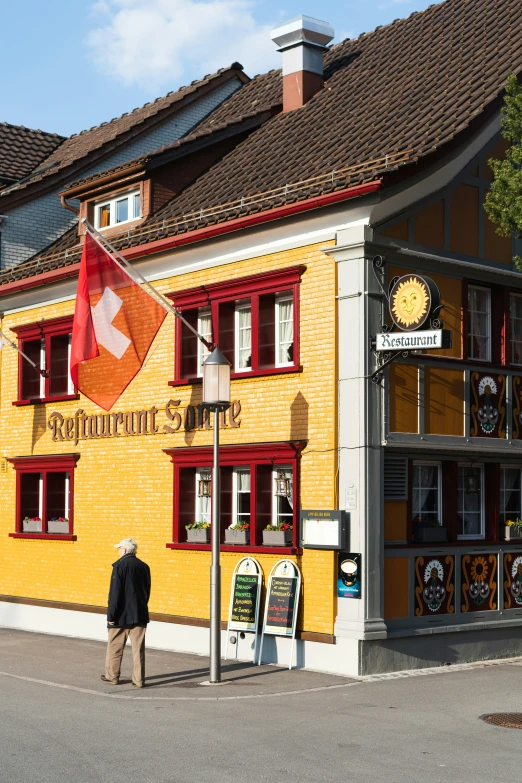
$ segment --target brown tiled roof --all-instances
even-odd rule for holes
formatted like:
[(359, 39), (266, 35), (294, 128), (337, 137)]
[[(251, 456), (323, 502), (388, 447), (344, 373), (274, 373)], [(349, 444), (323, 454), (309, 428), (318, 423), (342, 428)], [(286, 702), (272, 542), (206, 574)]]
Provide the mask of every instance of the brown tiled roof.
[(16, 181), (26, 176), (65, 141), (65, 137), (55, 134), (27, 128), (23, 126), (18, 126), (3, 122), (0, 126), (0, 187), (2, 180), (10, 182)]
[[(114, 242), (120, 248), (136, 245), (291, 202), (305, 199), (380, 177), (384, 186), (396, 176), (400, 166), (404, 176), (459, 142), (484, 119), (484, 111), (499, 102), (508, 74), (522, 70), (522, 0), (447, 0), (426, 10), (330, 48), (325, 57), (325, 87), (301, 109), (273, 116), (140, 227)], [(281, 75), (276, 71), (254, 80), (197, 128), (198, 133), (227, 113), (246, 112), (245, 99), (271, 101), (280, 96)], [(62, 253), (49, 252), (44, 261), (48, 269), (66, 264)], [(30, 263), (9, 274), (29, 277), (32, 268)], [(8, 282), (10, 276), (1, 275), (0, 282)]]
[(131, 133), (140, 133), (145, 122), (158, 118), (164, 112), (180, 104), (191, 101), (200, 91), (219, 79), (225, 80), (240, 75), (243, 80), (247, 79), (239, 62), (183, 87), (119, 117), (70, 137), (56, 150), (47, 156), (41, 165), (22, 184), (13, 186), (8, 192), (19, 191), (60, 172), (64, 172), (87, 158), (97, 151), (103, 151), (106, 146)]
[[(66, 190), (70, 190), (127, 169), (183, 148), (208, 138), (212, 144), (214, 139), (227, 130), (239, 132), (246, 126), (254, 124), (257, 117), (260, 125), (267, 118), (266, 113), (282, 109), (282, 95), (280, 71), (271, 71), (271, 73), (256, 77), (219, 106), (187, 135), (176, 141), (113, 167), (101, 171), (68, 184)], [(260, 99), (253, 99), (251, 85), (255, 85), (260, 82)]]

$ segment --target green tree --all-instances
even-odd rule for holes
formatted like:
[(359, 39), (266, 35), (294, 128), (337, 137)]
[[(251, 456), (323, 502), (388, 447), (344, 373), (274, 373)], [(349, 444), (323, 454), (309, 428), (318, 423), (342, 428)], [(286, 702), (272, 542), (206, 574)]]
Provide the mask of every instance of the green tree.
[[(502, 117), (502, 135), (510, 144), (504, 160), (489, 159), (488, 164), (494, 173), (493, 182), (484, 202), (484, 209), (490, 220), (496, 224), (496, 233), (501, 236), (512, 236), (522, 239), (522, 88), (515, 75), (510, 75), (507, 80), (505, 100), (501, 111)], [(518, 269), (522, 271), (522, 258), (516, 255), (513, 260)]]

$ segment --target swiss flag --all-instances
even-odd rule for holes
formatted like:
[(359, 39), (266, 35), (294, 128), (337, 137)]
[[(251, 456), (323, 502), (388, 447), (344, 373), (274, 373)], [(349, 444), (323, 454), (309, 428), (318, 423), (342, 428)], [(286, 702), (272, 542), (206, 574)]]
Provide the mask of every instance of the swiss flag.
[(97, 405), (108, 412), (140, 370), (153, 341), (166, 315), (166, 311), (130, 277), (120, 269), (109, 254), (87, 233), (85, 239), (80, 269), (72, 334), (71, 357), (71, 377), (76, 387)]

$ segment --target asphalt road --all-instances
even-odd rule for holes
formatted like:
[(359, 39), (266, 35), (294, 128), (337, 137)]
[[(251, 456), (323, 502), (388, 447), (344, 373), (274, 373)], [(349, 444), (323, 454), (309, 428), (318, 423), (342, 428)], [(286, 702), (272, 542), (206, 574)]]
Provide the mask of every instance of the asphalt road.
[[(232, 663), (225, 664), (226, 685), (211, 688), (198, 684), (209, 676), (205, 658), (148, 651), (149, 687), (138, 692), (128, 681), (117, 687), (104, 685), (98, 678), (103, 668), (103, 644), (9, 631), (0, 628), (0, 783), (131, 783), (138, 781), (158, 783), (228, 783), (268, 781), (341, 781), (363, 783), (406, 781), (418, 783), (491, 781), (501, 783), (518, 779), (521, 764), (522, 731), (489, 726), (479, 719), (484, 713), (522, 711), (520, 692), (522, 661), (455, 670), (450, 667), (437, 673), (360, 682), (310, 673)], [(124, 672), (129, 673), (130, 651), (126, 651)]]

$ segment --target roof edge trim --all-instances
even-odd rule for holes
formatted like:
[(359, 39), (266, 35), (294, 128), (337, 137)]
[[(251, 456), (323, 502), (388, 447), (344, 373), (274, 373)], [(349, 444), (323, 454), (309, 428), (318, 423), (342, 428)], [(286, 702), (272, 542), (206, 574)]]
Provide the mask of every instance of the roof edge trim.
[[(171, 237), (130, 248), (120, 252), (127, 260), (134, 260), (164, 252), (174, 248), (210, 239), (257, 225), (291, 216), (376, 192), (381, 188), (382, 180), (378, 179), (367, 183), (361, 184), (335, 192), (292, 204), (274, 208), (249, 216), (244, 216), (207, 228), (197, 229), (178, 236)], [(77, 275), (81, 265), (77, 263), (71, 265), (20, 280), (0, 285), (0, 297), (59, 282)]]

